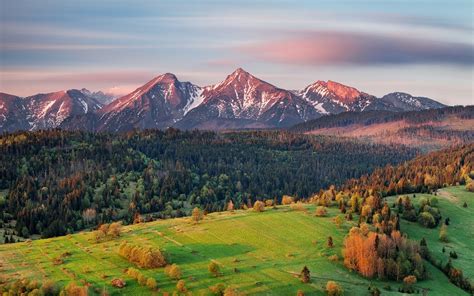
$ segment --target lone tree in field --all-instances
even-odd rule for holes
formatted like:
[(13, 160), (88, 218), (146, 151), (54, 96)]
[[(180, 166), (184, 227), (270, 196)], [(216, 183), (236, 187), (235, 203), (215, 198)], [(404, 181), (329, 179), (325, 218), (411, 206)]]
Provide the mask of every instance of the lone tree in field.
[(300, 278), (303, 283), (306, 283), (310, 282), (311, 277), (310, 274), (310, 270), (306, 267), (308, 266), (304, 266), (300, 274)]
[(282, 205), (288, 205), (294, 202), (294, 201), (293, 197), (287, 195), (283, 195), (282, 200)]
[(193, 219), (194, 223), (198, 223), (203, 219), (203, 215), (201, 210), (197, 207), (195, 207), (192, 212), (192, 221)]
[(208, 269), (211, 274), (216, 277), (219, 276), (220, 272), (220, 268), (218, 264), (213, 261), (211, 261), (208, 266)]
[(173, 264), (165, 267), (165, 272), (170, 278), (178, 280), (181, 279), (182, 275), (182, 274), (181, 270), (178, 265), (174, 264)]
[(327, 246), (331, 248), (335, 246), (334, 245), (333, 241), (332, 236), (330, 236), (328, 237)]
[(234, 210), (234, 205), (232, 201), (233, 200), (229, 200), (227, 207), (227, 211), (233, 212)]
[(176, 287), (179, 292), (186, 292), (187, 290), (185, 283), (185, 281), (183, 280), (179, 280), (177, 283)]
[(448, 242), (448, 238), (447, 231), (448, 228), (446, 224), (443, 224), (440, 229), (439, 238), (440, 241), (444, 242)]

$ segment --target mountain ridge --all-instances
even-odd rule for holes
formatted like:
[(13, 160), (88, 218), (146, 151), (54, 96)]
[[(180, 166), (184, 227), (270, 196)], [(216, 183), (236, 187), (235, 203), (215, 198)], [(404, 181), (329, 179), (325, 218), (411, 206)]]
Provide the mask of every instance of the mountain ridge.
[[(290, 91), (271, 84), (253, 75), (241, 68), (238, 68), (217, 84), (202, 87), (186, 81), (180, 81), (173, 73), (165, 73), (157, 76), (128, 94), (104, 104), (111, 97), (101, 92), (91, 92), (86, 89), (61, 91), (47, 94), (38, 94), (24, 98), (7, 94), (0, 94), (0, 131), (10, 131), (22, 129), (32, 130), (50, 128), (78, 129), (119, 132), (137, 129), (177, 127), (183, 129), (207, 129), (284, 128), (300, 123), (309, 121), (325, 115), (351, 111), (359, 112), (368, 110), (389, 111), (414, 111), (445, 107), (445, 105), (426, 97), (416, 97), (400, 92), (390, 93), (380, 98), (335, 81), (317, 81), (300, 90)], [(47, 115), (43, 114), (43, 108), (48, 109)], [(60, 106), (69, 107), (62, 111)], [(24, 105), (26, 100), (31, 105)], [(78, 109), (82, 104), (83, 110)]]

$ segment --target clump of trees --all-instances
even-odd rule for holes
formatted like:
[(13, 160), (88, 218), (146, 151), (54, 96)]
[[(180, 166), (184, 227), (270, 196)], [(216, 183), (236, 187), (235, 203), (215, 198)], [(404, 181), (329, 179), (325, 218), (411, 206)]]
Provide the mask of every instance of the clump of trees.
[[(42, 282), (25, 278), (21, 278), (9, 283), (4, 283), (0, 284), (0, 294), (5, 295), (41, 295), (59, 295), (60, 291), (57, 284), (51, 280), (47, 280)], [(81, 295), (87, 295), (86, 293)]]
[(421, 280), (426, 277), (426, 272), (419, 245), (402, 236), (399, 231), (392, 231), (391, 235), (382, 234), (371, 231), (364, 233), (359, 227), (353, 227), (350, 231), (344, 242), (344, 265), (350, 269), (358, 272), (365, 277), (394, 280), (398, 281), (409, 275), (414, 275)]
[(128, 268), (126, 272), (128, 276), (129, 276), (137, 281), (139, 285), (148, 287), (151, 290), (155, 290), (159, 287), (158, 286), (157, 280), (151, 277), (147, 277), (143, 274), (138, 270), (138, 269), (130, 267), (132, 268)]
[(437, 207), (438, 202), (436, 198), (424, 199), (420, 201), (419, 209), (417, 211), (414, 205), (413, 205), (409, 196), (402, 196), (398, 198), (396, 203), (398, 212), (405, 219), (413, 222), (417, 221), (423, 226), (428, 228), (432, 228), (436, 227), (441, 219), (441, 215), (440, 211)]
[(159, 249), (155, 249), (150, 247), (140, 246), (131, 244), (123, 241), (119, 248), (119, 255), (125, 258), (130, 262), (133, 263), (142, 268), (154, 268), (166, 266), (167, 263), (164, 255)]
[(122, 222), (113, 222), (115, 223), (108, 224), (104, 224), (100, 225), (98, 229), (94, 232), (94, 238), (96, 242), (99, 242), (108, 239), (114, 239), (120, 236), (121, 235), (122, 227)]

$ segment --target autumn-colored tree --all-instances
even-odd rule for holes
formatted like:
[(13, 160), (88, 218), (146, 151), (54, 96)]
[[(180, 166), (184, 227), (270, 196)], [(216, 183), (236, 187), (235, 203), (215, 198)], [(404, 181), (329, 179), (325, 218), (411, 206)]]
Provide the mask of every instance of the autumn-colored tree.
[(232, 200), (229, 200), (228, 204), (227, 205), (227, 211), (233, 212), (234, 210), (234, 202), (233, 204)]
[(170, 265), (167, 265), (165, 268), (165, 274), (166, 274), (171, 278), (177, 280), (181, 279), (182, 275), (182, 274), (181, 270), (178, 265), (174, 264)]
[(68, 296), (87, 296), (88, 294), (88, 288), (84, 286), (83, 287), (79, 286), (74, 282), (70, 282), (63, 290), (63, 293)]
[(305, 296), (304, 292), (302, 291), (304, 290), (297, 290), (296, 296)]
[(192, 219), (194, 222), (195, 223), (199, 223), (203, 218), (203, 214), (201, 210), (197, 207), (195, 207), (192, 211)]
[(466, 186), (466, 190), (468, 190), (470, 192), (474, 192), (474, 181), (472, 180), (468, 182), (467, 182)]
[(439, 236), (439, 240), (443, 242), (448, 242), (448, 226), (445, 224), (443, 224), (440, 229)]
[(211, 261), (208, 266), (208, 270), (212, 275), (216, 277), (220, 275), (220, 268), (218, 264), (213, 261)]
[(326, 285), (326, 291), (328, 296), (339, 296), (343, 295), (343, 289), (334, 281), (328, 281)]
[(414, 291), (414, 287), (412, 287), (416, 284), (417, 280), (416, 276), (412, 275), (410, 275), (403, 278), (403, 291), (401, 292), (409, 293), (413, 293)]
[(294, 202), (294, 198), (290, 196), (286, 195), (283, 195), (282, 200), (282, 205), (288, 205)]
[(268, 200), (265, 200), (265, 206), (268, 207), (272, 207), (274, 204), (274, 200), (270, 199), (266, 199)]
[(147, 287), (152, 290), (156, 290), (158, 286), (157, 282), (153, 277), (152, 279), (151, 277), (147, 279), (146, 284)]
[(256, 212), (263, 212), (265, 210), (265, 206), (264, 202), (260, 201), (259, 202), (258, 200), (254, 203), (253, 208)]
[(327, 208), (323, 206), (319, 206), (316, 208), (315, 215), (315, 216), (322, 217), (327, 216)]
[(184, 280), (179, 280), (177, 283), (176, 287), (179, 292), (185, 292), (187, 291), (186, 284)]
[(338, 215), (334, 218), (334, 222), (338, 228), (340, 228), (344, 222), (344, 218), (340, 215)]
[(310, 274), (310, 270), (306, 267), (308, 266), (304, 266), (300, 274), (300, 278), (303, 283), (306, 283), (310, 282), (311, 278)]

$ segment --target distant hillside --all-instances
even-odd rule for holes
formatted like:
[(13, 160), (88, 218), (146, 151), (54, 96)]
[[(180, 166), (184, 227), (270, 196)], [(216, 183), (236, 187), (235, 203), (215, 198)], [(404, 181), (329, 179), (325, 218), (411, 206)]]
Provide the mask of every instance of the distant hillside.
[(304, 123), (293, 126), (290, 131), (310, 134), (333, 135), (366, 139), (374, 142), (385, 143), (397, 143), (423, 147), (430, 150), (474, 141), (474, 106), (457, 106), (428, 110), (404, 112), (379, 111), (347, 112), (326, 116)]

